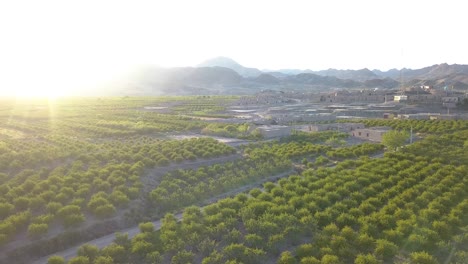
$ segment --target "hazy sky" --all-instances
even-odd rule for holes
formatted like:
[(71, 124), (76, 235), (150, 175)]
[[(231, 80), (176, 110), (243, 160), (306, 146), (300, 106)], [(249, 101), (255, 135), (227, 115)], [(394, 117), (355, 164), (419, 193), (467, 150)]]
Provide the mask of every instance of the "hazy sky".
[(193, 0), (181, 1), (174, 0), (160, 1), (83, 1), (34, 1), (0, 1), (0, 91), (11, 91), (17, 86), (16, 92), (32, 93), (36, 86), (53, 91), (64, 89), (64, 83), (69, 87), (78, 87), (105, 80), (131, 65), (152, 64), (163, 66), (193, 66), (206, 59), (218, 56), (228, 56), (245, 66), (263, 69), (297, 68), (317, 70), (331, 68), (345, 69), (376, 68), (384, 70), (403, 67), (418, 68), (445, 62), (449, 63), (468, 64), (468, 37), (466, 33), (466, 1), (365, 0), (254, 1)]

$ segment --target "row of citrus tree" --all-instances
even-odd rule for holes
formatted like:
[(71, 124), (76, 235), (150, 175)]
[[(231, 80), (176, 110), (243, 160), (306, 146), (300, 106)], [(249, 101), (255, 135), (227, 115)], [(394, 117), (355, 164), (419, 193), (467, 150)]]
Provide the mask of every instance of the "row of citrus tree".
[[(218, 157), (235, 153), (235, 149), (210, 138), (198, 138), (182, 140), (164, 141), (149, 138), (136, 141), (75, 144), (67, 145), (63, 138), (59, 138), (48, 145), (42, 144), (42, 155), (28, 148), (18, 154), (22, 157), (37, 157), (37, 162), (49, 162), (50, 165), (37, 169), (35, 162), (28, 166), (27, 158), (17, 172), (9, 174), (5, 173), (0, 174), (1, 178), (0, 191), (0, 242), (5, 243), (27, 227), (30, 235), (36, 237), (47, 233), (51, 225), (61, 223), (66, 227), (76, 226), (85, 221), (87, 215), (93, 215), (100, 218), (112, 217), (121, 208), (125, 208), (130, 201), (138, 197), (143, 186), (141, 179), (145, 169), (157, 166), (166, 166), (173, 163)], [(59, 159), (49, 160), (46, 154), (57, 149), (63, 149), (63, 157), (69, 159), (68, 163)], [(5, 155), (15, 155), (11, 150)]]
[[(402, 261), (410, 261), (414, 263), (464, 263), (468, 260), (466, 228), (468, 224), (468, 155), (458, 155), (467, 151), (468, 131), (464, 130), (435, 138), (427, 138), (397, 152), (389, 153), (378, 159), (362, 158), (331, 168), (310, 169), (274, 183), (266, 183), (262, 189), (253, 189), (248, 193), (221, 200), (203, 208), (191, 207), (186, 209), (180, 222), (170, 213), (163, 219), (161, 229), (156, 232), (149, 223), (140, 225), (142, 233), (131, 239), (121, 236), (112, 244), (100, 250), (88, 244), (80, 249), (78, 257), (71, 259), (68, 263), (124, 263), (128, 262), (149, 263), (254, 263), (274, 261), (281, 263), (376, 263)], [(62, 261), (59, 257), (53, 257), (49, 262)]]

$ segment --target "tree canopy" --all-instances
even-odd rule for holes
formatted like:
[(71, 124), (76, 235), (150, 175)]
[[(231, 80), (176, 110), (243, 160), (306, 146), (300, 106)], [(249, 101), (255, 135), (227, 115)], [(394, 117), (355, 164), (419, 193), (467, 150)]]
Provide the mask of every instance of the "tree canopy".
[(382, 137), (382, 144), (386, 146), (389, 149), (393, 150), (397, 150), (399, 147), (403, 146), (410, 136), (408, 132), (404, 131), (393, 130), (386, 132)]

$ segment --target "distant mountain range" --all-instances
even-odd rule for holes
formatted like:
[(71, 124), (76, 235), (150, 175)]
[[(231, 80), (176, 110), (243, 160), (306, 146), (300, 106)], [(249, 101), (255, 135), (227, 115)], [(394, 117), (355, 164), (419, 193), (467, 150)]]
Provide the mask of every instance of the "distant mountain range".
[(254, 68), (248, 68), (241, 65), (235, 61), (229, 58), (225, 57), (217, 57), (205, 61), (196, 66), (199, 67), (222, 67), (231, 69), (238, 73), (240, 75), (244, 77), (256, 77), (262, 74), (263, 72), (258, 69)]
[(121, 92), (130, 94), (248, 94), (257, 92), (263, 89), (307, 91), (321, 91), (335, 89), (381, 88), (386, 89), (397, 88), (401, 86), (428, 85), (441, 89), (446, 86), (464, 90), (468, 89), (468, 65), (457, 65), (440, 64), (418, 69), (393, 69), (386, 71), (364, 69), (356, 70), (343, 70), (331, 69), (318, 71), (289, 69), (274, 71), (262, 71), (258, 69), (245, 67), (229, 58), (223, 57), (217, 57), (201, 63), (195, 67), (162, 68), (158, 67), (142, 67), (120, 81)]

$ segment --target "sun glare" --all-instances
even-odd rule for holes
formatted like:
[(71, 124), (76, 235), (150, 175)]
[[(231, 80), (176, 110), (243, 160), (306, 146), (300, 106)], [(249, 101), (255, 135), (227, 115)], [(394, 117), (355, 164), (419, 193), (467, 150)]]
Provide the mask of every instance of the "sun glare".
[(55, 98), (67, 96), (78, 96), (99, 95), (102, 89), (105, 85), (118, 78), (125, 72), (124, 67), (106, 64), (93, 65), (89, 63), (82, 62), (74, 64), (72, 63), (65, 64), (58, 68), (56, 64), (49, 64), (45, 63), (38, 68), (36, 64), (30, 67), (25, 67), (19, 72), (14, 72), (1, 80), (0, 85), (0, 95), (4, 95), (25, 98)]
[(36, 98), (40, 97), (45, 98), (55, 98), (66, 95), (66, 90), (61, 88), (55, 83), (51, 80), (40, 80), (36, 78), (25, 78), (14, 82), (10, 82), (5, 85), (9, 90), (9, 92), (7, 89), (8, 95), (17, 97), (26, 98)]
[(64, 95), (63, 93), (56, 88), (52, 88), (38, 89), (35, 87), (31, 87), (33, 88), (24, 88), (16, 90), (14, 95), (17, 97), (30, 97), (37, 98), (35, 97), (52, 98), (57, 98)]

